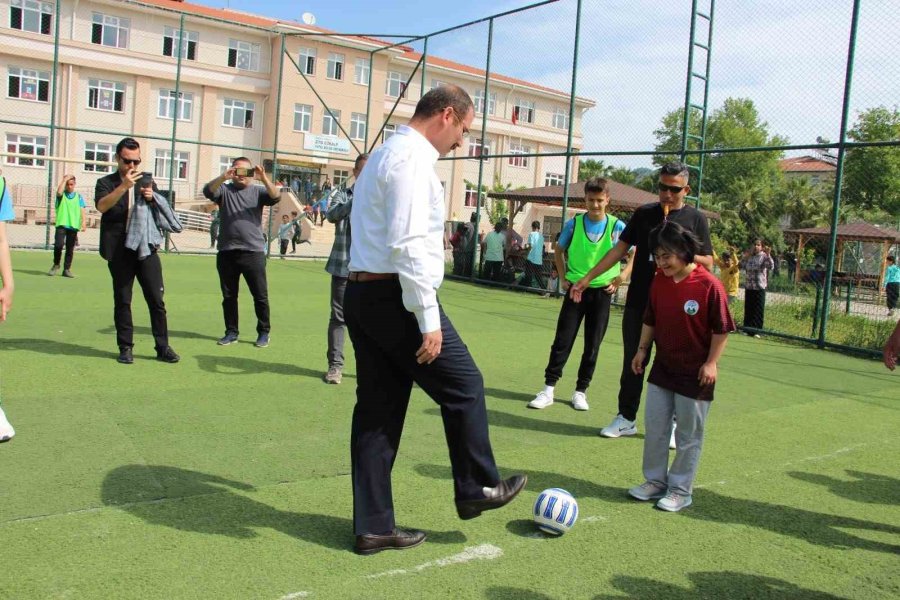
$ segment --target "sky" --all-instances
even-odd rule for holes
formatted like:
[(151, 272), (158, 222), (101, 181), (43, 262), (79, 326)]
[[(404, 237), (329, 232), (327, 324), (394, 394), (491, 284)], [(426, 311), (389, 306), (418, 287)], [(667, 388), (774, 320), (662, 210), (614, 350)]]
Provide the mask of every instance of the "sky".
[[(727, 97), (751, 97), (771, 132), (787, 138), (791, 144), (813, 144), (819, 136), (835, 141), (839, 135), (852, 1), (830, 0), (787, 2), (783, 0), (719, 1), (716, 6), (709, 99), (710, 110), (720, 107)], [(665, 113), (684, 105), (691, 14), (689, 1), (635, 0), (583, 0), (576, 86), (578, 96), (592, 99), (597, 105), (586, 113), (583, 128), (586, 152), (651, 151), (656, 141), (653, 134)], [(317, 26), (341, 32), (379, 34), (427, 34), (534, 3), (521, 0), (456, 0), (448, 4), (421, 0), (308, 0), (304, 1), (268, 0), (264, 5), (246, 0), (209, 1), (204, 4), (299, 21), (304, 12), (315, 14)], [(495, 20), (490, 70), (568, 92), (572, 86), (576, 0), (559, 1)], [(850, 110), (851, 125), (860, 110), (880, 105), (892, 107), (900, 101), (900, 39), (891, 31), (899, 0), (866, 0), (861, 11)], [(484, 23), (430, 38), (428, 53), (485, 68), (488, 25)], [(606, 163), (631, 167), (650, 166), (649, 156), (600, 156)], [(702, 103), (702, 81), (696, 80), (692, 101)], [(705, 54), (699, 50), (695, 70), (705, 70)], [(701, 27), (695, 39), (706, 42), (706, 30)], [(702, 9), (710, 0), (698, 0)], [(421, 52), (422, 43), (410, 44)]]

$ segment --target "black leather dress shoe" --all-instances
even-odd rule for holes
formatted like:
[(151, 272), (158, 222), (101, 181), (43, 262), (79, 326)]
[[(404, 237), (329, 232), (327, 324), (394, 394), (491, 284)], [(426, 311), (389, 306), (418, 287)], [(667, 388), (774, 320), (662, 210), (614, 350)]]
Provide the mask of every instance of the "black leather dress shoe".
[(479, 516), (483, 511), (496, 509), (501, 507), (512, 501), (521, 490), (525, 487), (527, 480), (527, 475), (515, 475), (501, 482), (497, 485), (498, 494), (489, 498), (462, 500), (457, 500), (456, 505), (459, 518), (465, 520), (471, 519)]
[(392, 533), (383, 535), (365, 534), (356, 536), (356, 540), (354, 550), (357, 554), (368, 555), (389, 549), (400, 550), (412, 548), (421, 544), (425, 541), (427, 536), (424, 531), (395, 529)]
[(120, 349), (119, 354), (117, 358), (117, 362), (124, 364), (133, 364), (133, 353), (131, 347), (124, 347)]
[(169, 345), (164, 349), (157, 351), (157, 360), (169, 363), (176, 363), (181, 359)]

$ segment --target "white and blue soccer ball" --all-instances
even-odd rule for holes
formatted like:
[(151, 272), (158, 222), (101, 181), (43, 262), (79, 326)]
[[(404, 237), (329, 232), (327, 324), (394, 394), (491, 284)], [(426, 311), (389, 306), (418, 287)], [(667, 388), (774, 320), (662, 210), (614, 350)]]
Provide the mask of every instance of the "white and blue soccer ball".
[(566, 490), (559, 488), (549, 488), (540, 493), (534, 505), (533, 516), (535, 522), (540, 530), (551, 535), (561, 535), (567, 532), (576, 522), (578, 515), (578, 506), (574, 497)]

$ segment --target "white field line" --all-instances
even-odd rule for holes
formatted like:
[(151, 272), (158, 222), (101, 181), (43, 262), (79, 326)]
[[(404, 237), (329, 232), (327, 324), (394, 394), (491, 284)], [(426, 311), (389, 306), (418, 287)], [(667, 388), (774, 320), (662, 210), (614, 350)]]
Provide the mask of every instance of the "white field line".
[(386, 576), (394, 576), (420, 572), (430, 568), (441, 567), (445, 567), (457, 564), (462, 564), (477, 560), (492, 560), (501, 557), (503, 553), (502, 549), (491, 544), (483, 544), (473, 547), (467, 547), (460, 553), (424, 563), (420, 565), (406, 569), (396, 569), (366, 576), (366, 578), (378, 578)]
[(309, 596), (309, 592), (303, 591), (299, 591), (301, 592), (296, 592), (285, 595), (279, 600), (294, 600), (300, 598), (305, 598)]

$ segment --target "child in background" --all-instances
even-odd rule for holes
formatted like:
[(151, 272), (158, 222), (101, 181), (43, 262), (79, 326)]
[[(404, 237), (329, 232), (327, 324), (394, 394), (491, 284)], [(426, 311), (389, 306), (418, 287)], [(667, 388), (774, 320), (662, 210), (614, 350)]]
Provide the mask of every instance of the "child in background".
[(556, 293), (559, 279), (558, 278), (558, 273), (555, 267), (553, 267), (546, 287), (547, 292), (542, 296), (548, 297), (552, 294)]
[(736, 300), (738, 295), (740, 275), (739, 262), (737, 258), (736, 252), (724, 251), (720, 257), (714, 253), (713, 257), (716, 265), (720, 268), (720, 279), (727, 295), (727, 301), (729, 306)]
[(290, 220), (288, 215), (282, 215), (282, 224), (279, 226), (278, 235), (280, 243), (280, 251), (281, 259), (285, 259), (285, 255), (287, 252), (288, 245), (294, 234), (294, 223), (296, 222)]
[(886, 260), (885, 287), (886, 297), (888, 312), (888, 316), (893, 316), (898, 303), (898, 299), (900, 299), (900, 268), (896, 264), (896, 259), (893, 255), (889, 255)]
[[(652, 282), (638, 349), (632, 361), (632, 369), (637, 374), (643, 373), (643, 362), (651, 343), (656, 344), (656, 355), (649, 375), (645, 411), (646, 428), (643, 458), (644, 483), (627, 490), (630, 495), (639, 500), (659, 499), (656, 506), (664, 511), (676, 512), (692, 504), (692, 487), (703, 444), (705, 425), (717, 378), (717, 364), (725, 348), (728, 333), (737, 329), (727, 306), (726, 294), (721, 282), (701, 266), (693, 262), (702, 245), (694, 234), (674, 222), (665, 222), (650, 232), (649, 248), (656, 261), (657, 272)], [(673, 425), (673, 416), (677, 418), (675, 458), (668, 470), (669, 442)]]

